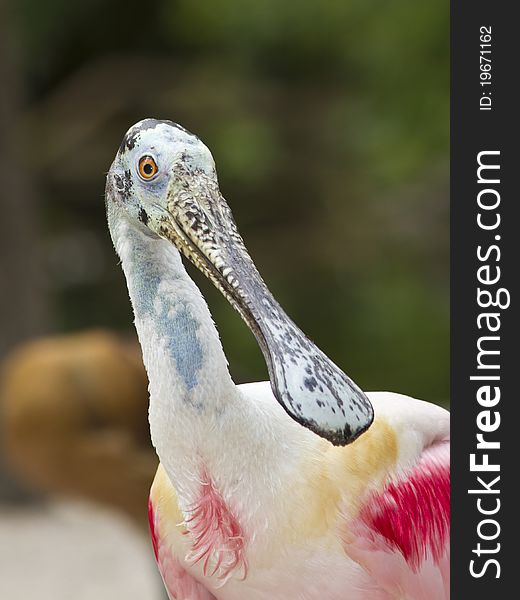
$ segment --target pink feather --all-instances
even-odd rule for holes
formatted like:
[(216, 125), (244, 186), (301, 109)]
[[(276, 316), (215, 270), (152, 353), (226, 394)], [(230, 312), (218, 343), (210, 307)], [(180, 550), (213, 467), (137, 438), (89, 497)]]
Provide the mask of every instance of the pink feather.
[[(223, 584), (230, 576), (235, 569), (242, 567), (244, 578), (247, 573), (247, 562), (244, 555), (245, 544), (243, 532), (235, 516), (215, 487), (207, 472), (202, 472), (200, 497), (189, 509), (190, 516), (184, 521), (188, 531), (193, 540), (189, 561), (193, 565), (204, 559), (203, 564), (203, 575), (215, 575)], [(213, 563), (211, 573), (209, 567), (211, 562)]]
[(449, 442), (441, 442), (425, 450), (419, 460), (409, 472), (387, 484), (383, 491), (372, 493), (362, 508), (357, 520), (349, 525), (348, 532), (344, 537), (345, 548), (349, 556), (361, 565), (375, 582), (393, 598), (397, 592), (415, 600), (443, 600), (449, 598), (449, 550), (450, 492)]

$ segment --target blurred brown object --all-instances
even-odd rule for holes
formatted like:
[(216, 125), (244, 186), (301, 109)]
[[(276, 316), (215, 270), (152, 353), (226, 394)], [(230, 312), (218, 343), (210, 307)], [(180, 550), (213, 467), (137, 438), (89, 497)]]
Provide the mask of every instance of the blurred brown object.
[(0, 408), (2, 412), (3, 448), (9, 464), (21, 478), (35, 488), (48, 493), (73, 496), (96, 501), (123, 511), (142, 527), (146, 526), (146, 507), (149, 489), (157, 464), (157, 459), (150, 442), (147, 417), (148, 403), (147, 380), (137, 343), (126, 342), (110, 332), (97, 330), (77, 334), (51, 337), (24, 344), (7, 356), (2, 368), (0, 383)]

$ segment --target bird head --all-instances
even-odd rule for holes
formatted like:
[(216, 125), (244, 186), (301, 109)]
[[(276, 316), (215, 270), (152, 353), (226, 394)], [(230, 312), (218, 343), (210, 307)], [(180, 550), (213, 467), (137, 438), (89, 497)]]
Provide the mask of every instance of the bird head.
[(337, 445), (344, 445), (353, 441), (370, 426), (373, 419), (373, 409), (367, 397), (354, 382), (321, 351), (291, 320), (272, 296), (253, 263), (240, 236), (228, 205), (220, 192), (214, 161), (210, 151), (197, 137), (171, 121), (145, 119), (128, 130), (107, 176), (106, 199), (108, 212), (123, 215), (135, 226), (160, 239), (168, 240), (214, 283), (243, 318), (257, 339), (266, 360), (274, 396), (290, 416), (302, 425)]

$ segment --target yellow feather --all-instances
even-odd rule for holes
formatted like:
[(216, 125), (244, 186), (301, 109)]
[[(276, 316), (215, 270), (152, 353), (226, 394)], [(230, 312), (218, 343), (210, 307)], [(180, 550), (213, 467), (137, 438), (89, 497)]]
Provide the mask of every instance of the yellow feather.
[[(347, 447), (335, 447), (325, 440), (319, 442), (316, 458), (305, 462), (293, 481), (287, 481), (286, 492), (280, 500), (284, 510), (282, 529), (276, 537), (277, 543), (297, 545), (314, 538), (328, 538), (334, 545), (340, 541), (335, 534), (335, 527), (341, 518), (354, 517), (367, 491), (381, 487), (386, 481), (388, 473), (396, 463), (398, 449), (395, 431), (379, 416), (367, 432)], [(151, 498), (154, 505), (158, 509), (159, 529), (174, 542), (186, 530), (183, 524), (184, 518), (179, 506), (176, 492), (163, 467), (159, 465), (151, 490)]]
[(320, 444), (321, 453), (316, 460), (305, 465), (304, 472), (299, 474), (297, 485), (287, 485), (289, 497), (284, 501), (292, 508), (288, 510), (287, 526), (283, 536), (288, 542), (297, 543), (306, 539), (326, 536), (328, 531), (332, 530), (340, 517), (355, 515), (366, 492), (370, 489), (381, 487), (386, 480), (389, 470), (395, 465), (397, 457), (397, 440), (393, 429), (379, 417), (367, 432), (350, 445), (345, 447), (335, 447), (324, 441)]

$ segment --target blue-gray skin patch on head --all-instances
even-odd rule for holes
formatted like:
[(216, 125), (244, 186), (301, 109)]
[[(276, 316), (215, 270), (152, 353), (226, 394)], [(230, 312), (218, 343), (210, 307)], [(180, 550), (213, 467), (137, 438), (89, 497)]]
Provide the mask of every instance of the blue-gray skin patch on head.
[[(164, 205), (170, 184), (179, 182), (174, 168), (181, 166), (192, 172), (198, 171), (215, 176), (214, 162), (210, 152), (198, 138), (179, 125), (171, 121), (151, 119), (145, 119), (128, 130), (121, 144), (112, 168), (115, 187), (121, 199), (125, 201), (131, 200), (147, 210), (147, 202)], [(139, 173), (139, 161), (145, 157), (153, 159), (157, 167), (157, 174), (148, 180), (143, 180)]]
[[(155, 232), (154, 225), (160, 219), (168, 218), (166, 206), (171, 184), (182, 184), (176, 174), (179, 165), (191, 172), (197, 172), (216, 177), (213, 159), (208, 149), (198, 138), (177, 124), (167, 120), (145, 119), (129, 129), (125, 136), (107, 177), (107, 202), (117, 207), (113, 210), (121, 210)], [(152, 160), (156, 168), (156, 172), (151, 178), (145, 178), (140, 168), (142, 159)]]
[(155, 129), (159, 125), (167, 125), (192, 136), (185, 128), (169, 120), (161, 120), (150, 118), (141, 121), (132, 127), (125, 135), (122, 141), (119, 149), (119, 153), (122, 154), (129, 150), (133, 150), (140, 139), (143, 132)]

